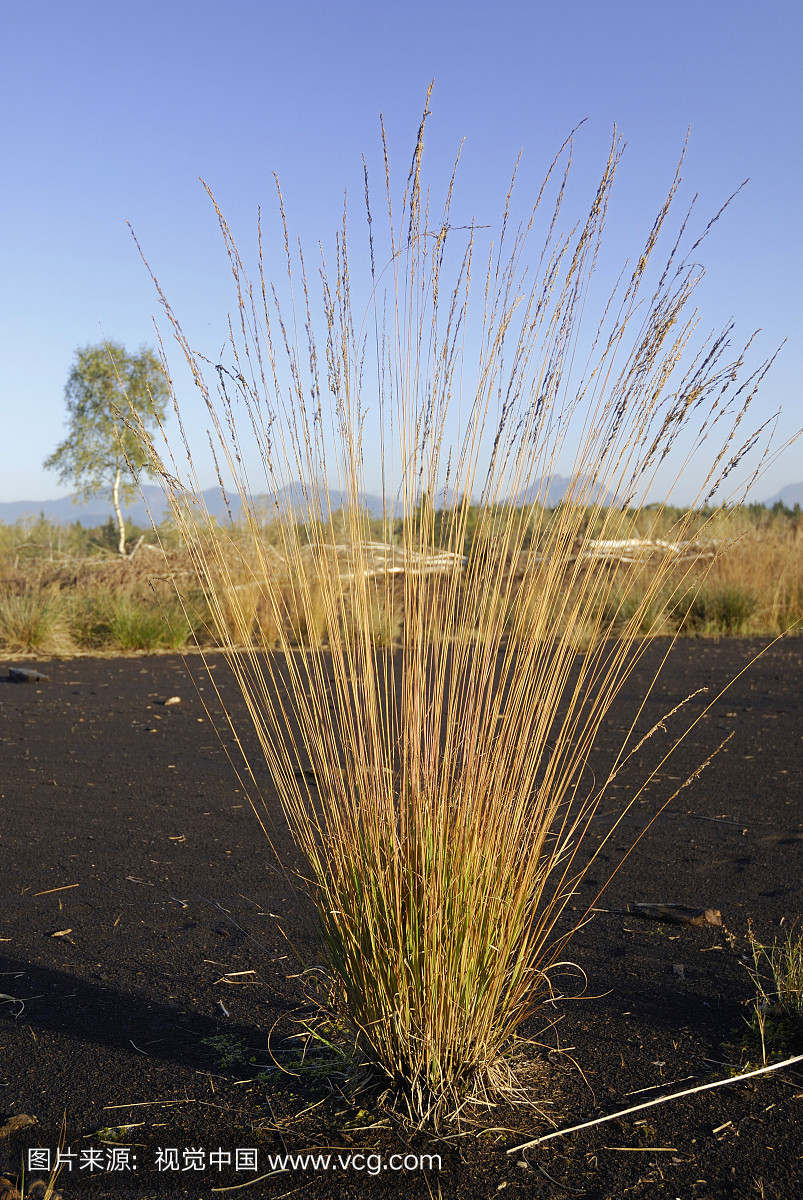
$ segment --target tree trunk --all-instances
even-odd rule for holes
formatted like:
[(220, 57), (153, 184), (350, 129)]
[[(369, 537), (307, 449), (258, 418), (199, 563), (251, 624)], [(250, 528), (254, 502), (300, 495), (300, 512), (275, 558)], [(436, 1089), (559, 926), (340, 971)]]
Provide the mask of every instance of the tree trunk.
[(113, 502), (119, 530), (118, 551), (122, 557), (126, 557), (125, 546), (125, 527), (119, 500), (121, 471), (119, 460), (118, 460), (113, 489)]

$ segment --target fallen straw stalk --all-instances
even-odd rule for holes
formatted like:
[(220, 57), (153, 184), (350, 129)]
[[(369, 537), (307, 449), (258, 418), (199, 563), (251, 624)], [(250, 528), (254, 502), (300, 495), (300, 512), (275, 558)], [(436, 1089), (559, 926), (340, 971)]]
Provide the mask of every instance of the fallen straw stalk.
[[(602, 318), (580, 338), (621, 146), (616, 137), (587, 215), (562, 230), (571, 143), (552, 164), (531, 211), (516, 228), (509, 192), (498, 239), (482, 244), (482, 229), (452, 220), (453, 176), (439, 216), (422, 182), (423, 120), (400, 207), (389, 199), (385, 247), (368, 208), (367, 286), (358, 292), (346, 214), (336, 242), (334, 279), (321, 259), (317, 308), (302, 253), (294, 254), (279, 193), (284, 284), (270, 284), (260, 222), (257, 285), (251, 284), (229, 228), (215, 203), (239, 304), (229, 323), (228, 365), (194, 351), (160, 288), (164, 310), (206, 409), (221, 488), (241, 504), (243, 521), (219, 524), (208, 517), (186, 423), (175, 446), (149, 443), (151, 458), (204, 591), (209, 623), (222, 642), (260, 741), (265, 763), (245, 760), (240, 776), (266, 832), (273, 818), (259, 785), (274, 787), (304, 865), (298, 879), (315, 908), (328, 974), (328, 1002), (365, 1078), (418, 1122), (459, 1109), (469, 1096), (516, 1092), (504, 1051), (523, 1020), (552, 993), (551, 975), (577, 926), (569, 907), (587, 867), (582, 838), (610, 780), (638, 739), (631, 728), (608, 775), (594, 783), (587, 765), (597, 731), (649, 643), (641, 626), (662, 586), (676, 605), (688, 605), (706, 569), (635, 557), (614, 570), (593, 546), (634, 538), (634, 502), (678, 449), (678, 472), (716, 434), (698, 499), (703, 503), (753, 447), (758, 433), (734, 441), (766, 363), (737, 388), (745, 352), (729, 359), (727, 331), (689, 352), (697, 320), (685, 311), (700, 272), (673, 247), (661, 271), (648, 266), (680, 181), (676, 178), (640, 253), (602, 306)], [(370, 484), (382, 490), (382, 541), (394, 543), (393, 571), (374, 573), (375, 534), (362, 502)], [(564, 500), (553, 513), (547, 504), (550, 484), (567, 455), (572, 467)], [(267, 524), (252, 496), (254, 472), (260, 471), (273, 520)], [(686, 542), (693, 518), (686, 513), (665, 534), (674, 545)], [(625, 615), (622, 596), (641, 579), (640, 601)], [(527, 238), (540, 227), (544, 246), (526, 263)], [(622, 615), (621, 637), (606, 641), (610, 613)], [(692, 438), (680, 450), (676, 439), (693, 416)], [(476, 273), (481, 294), (475, 310), (468, 299)]]
[(508, 1154), (524, 1151), (556, 1137), (562, 1137), (580, 1131), (663, 1104), (701, 1092), (733, 1084), (787, 1067), (803, 1061), (803, 1054), (779, 1062), (732, 1077), (715, 1081), (657, 1098), (623, 1110), (571, 1126), (567, 1128), (553, 1131), (509, 1149)]

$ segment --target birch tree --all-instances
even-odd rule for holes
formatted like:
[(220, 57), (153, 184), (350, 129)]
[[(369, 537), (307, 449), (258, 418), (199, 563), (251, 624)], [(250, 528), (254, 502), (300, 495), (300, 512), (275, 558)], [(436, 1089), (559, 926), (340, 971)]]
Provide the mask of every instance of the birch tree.
[(112, 341), (78, 348), (65, 389), (68, 435), (45, 461), (44, 468), (58, 471), (60, 482), (74, 485), (76, 501), (95, 495), (107, 495), (112, 503), (117, 524), (119, 554), (125, 558), (126, 544), (122, 503), (136, 495), (138, 475), (148, 472), (148, 461), (139, 440), (126, 425), (126, 417), (133, 409), (145, 426), (154, 429), (165, 417), (170, 392), (163, 366), (155, 352), (142, 346), (137, 354), (129, 354), (122, 344)]

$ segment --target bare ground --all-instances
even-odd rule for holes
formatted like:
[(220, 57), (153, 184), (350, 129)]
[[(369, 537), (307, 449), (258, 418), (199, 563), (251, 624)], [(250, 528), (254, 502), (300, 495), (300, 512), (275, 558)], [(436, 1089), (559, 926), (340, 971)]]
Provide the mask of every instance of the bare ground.
[[(58, 1183), (64, 1197), (254, 1196), (367, 1197), (560, 1197), (794, 1197), (803, 1191), (803, 1067), (700, 1093), (522, 1151), (508, 1151), (551, 1127), (536, 1111), (500, 1109), (474, 1113), (475, 1126), (432, 1135), (404, 1133), (351, 1099), (331, 1063), (303, 1072), (298, 1050), (276, 1055), (286, 1070), (277, 1070), (265, 1046), (288, 1051), (311, 1000), (302, 966), (319, 962), (310, 921), (277, 864), (211, 722), (222, 710), (199, 657), (158, 656), (35, 663), (50, 681), (17, 685), (0, 678), (0, 994), (0, 1169), (17, 1174), (29, 1146), (72, 1153)], [(722, 1077), (759, 1054), (742, 1046), (751, 983), (743, 963), (748, 919), (766, 941), (800, 917), (803, 858), (803, 640), (775, 644), (740, 678), (680, 745), (607, 844), (577, 900), (579, 912), (593, 897), (650, 817), (733, 729), (735, 736), (695, 783), (684, 790), (629, 854), (571, 948), (587, 980), (566, 974), (567, 999), (524, 1031), (541, 1044), (526, 1051), (542, 1111), (561, 1127)], [(594, 754), (600, 772), (632, 718), (642, 732), (699, 685), (716, 694), (766, 643), (734, 640), (679, 643), (672, 651), (652, 697), (639, 714), (640, 688), (667, 648), (656, 643), (623, 694)], [(647, 920), (626, 910), (639, 901), (719, 908), (724, 927)], [(672, 743), (673, 727), (646, 742), (613, 794), (628, 797)], [(225, 704), (237, 717), (243, 710), (221, 655), (210, 659)], [(274, 846), (288, 868), (296, 865), (267, 782), (258, 781), (275, 814)], [(332, 1157), (279, 1172), (269, 1156), (308, 1151)], [(589, 831), (592, 847), (612, 827), (614, 800)], [(235, 1169), (237, 1148), (257, 1150), (257, 1169)], [(177, 1151), (179, 1169), (157, 1167), (168, 1150)]]

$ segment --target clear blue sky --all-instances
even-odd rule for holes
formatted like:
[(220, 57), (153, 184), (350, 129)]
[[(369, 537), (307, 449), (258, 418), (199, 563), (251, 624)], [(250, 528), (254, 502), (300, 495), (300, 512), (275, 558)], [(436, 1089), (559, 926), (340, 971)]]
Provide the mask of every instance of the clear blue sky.
[[(685, 199), (699, 191), (698, 218), (702, 223), (747, 176), (751, 182), (705, 244), (701, 257), (709, 274), (698, 295), (705, 329), (735, 318), (739, 341), (761, 326), (761, 355), (789, 339), (761, 394), (759, 416), (783, 405), (782, 437), (803, 423), (801, 318), (803, 157), (801, 69), (803, 10), (797, 0), (674, 0), (663, 5), (645, 0), (494, 0), (410, 0), (400, 5), (367, 0), (216, 0), (140, 0), (130, 5), (89, 0), (4, 0), (0, 12), (3, 45), (0, 214), (2, 468), (0, 500), (54, 498), (67, 490), (40, 465), (64, 434), (63, 390), (76, 346), (112, 337), (131, 347), (153, 342), (154, 291), (125, 226), (129, 219), (191, 340), (211, 356), (219, 350), (233, 298), (215, 221), (197, 177), (209, 182), (246, 252), (253, 243), (257, 205), (272, 208), (272, 171), (279, 173), (292, 226), (311, 247), (337, 227), (344, 188), (360, 200), (362, 152), (378, 164), (378, 113), (383, 111), (399, 176), (404, 177), (428, 82), (436, 79), (427, 144), (430, 159), (447, 167), (465, 137), (459, 191), (461, 212), (494, 221), (519, 149), (525, 151), (519, 193), (526, 199), (568, 131), (587, 117), (577, 143), (578, 182), (591, 186), (601, 167), (615, 122), (628, 143), (609, 233), (613, 250), (637, 251), (670, 181), (689, 125), (692, 136), (683, 173)], [(798, 442), (753, 493), (759, 499), (803, 477), (803, 450)]]

